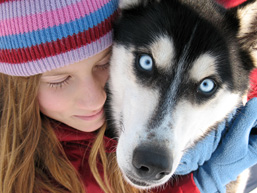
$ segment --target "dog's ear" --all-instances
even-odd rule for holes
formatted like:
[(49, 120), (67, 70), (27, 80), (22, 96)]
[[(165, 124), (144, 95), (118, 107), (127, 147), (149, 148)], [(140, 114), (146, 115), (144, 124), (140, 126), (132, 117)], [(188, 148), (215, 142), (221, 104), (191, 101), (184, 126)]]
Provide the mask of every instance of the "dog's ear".
[(146, 6), (149, 2), (160, 2), (160, 0), (119, 0), (119, 8), (122, 9), (126, 9), (134, 7), (140, 5)]
[(250, 52), (251, 55), (254, 61), (254, 64), (256, 68), (257, 66), (257, 0), (249, 0), (244, 3), (235, 8), (234, 8), (236, 12), (237, 16), (236, 16), (239, 20), (239, 30), (238, 34), (239, 40), (243, 47), (245, 49)]

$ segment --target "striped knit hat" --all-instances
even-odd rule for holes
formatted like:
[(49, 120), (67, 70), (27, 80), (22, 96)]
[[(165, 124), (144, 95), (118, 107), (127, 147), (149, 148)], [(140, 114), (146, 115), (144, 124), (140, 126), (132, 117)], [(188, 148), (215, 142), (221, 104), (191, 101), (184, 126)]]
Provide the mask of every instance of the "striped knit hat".
[(117, 14), (118, 0), (0, 0), (0, 73), (16, 76), (28, 76), (41, 73), (80, 61), (96, 54), (110, 46), (112, 43), (112, 28), (111, 24)]

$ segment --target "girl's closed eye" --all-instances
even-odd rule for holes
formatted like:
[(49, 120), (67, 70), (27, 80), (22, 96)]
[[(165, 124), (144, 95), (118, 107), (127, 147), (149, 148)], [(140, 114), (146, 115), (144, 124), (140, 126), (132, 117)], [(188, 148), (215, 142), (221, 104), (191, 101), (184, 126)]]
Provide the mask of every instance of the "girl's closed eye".
[(95, 67), (99, 70), (104, 70), (109, 69), (110, 65), (110, 62), (106, 62), (108, 63), (98, 65)]
[(111, 55), (109, 51), (108, 54), (106, 56), (96, 63), (95, 69), (98, 70), (105, 70), (109, 69), (110, 65), (110, 61)]
[(61, 88), (66, 85), (69, 84), (69, 79), (70, 81), (71, 76), (69, 76), (64, 79), (64, 80), (56, 82), (48, 82), (48, 85), (52, 88)]

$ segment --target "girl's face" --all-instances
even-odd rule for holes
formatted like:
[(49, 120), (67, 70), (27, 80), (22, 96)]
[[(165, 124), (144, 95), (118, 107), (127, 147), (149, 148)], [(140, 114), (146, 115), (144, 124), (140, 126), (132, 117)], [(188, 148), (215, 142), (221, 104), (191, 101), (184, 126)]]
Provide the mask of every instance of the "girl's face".
[(47, 116), (79, 130), (86, 132), (91, 132), (96, 130), (102, 126), (105, 120), (103, 106), (106, 100), (106, 94), (104, 87), (107, 81), (109, 74), (109, 61), (111, 52), (110, 48), (105, 50), (94, 56), (77, 63), (71, 64), (67, 66), (43, 73), (41, 78), (38, 96), (39, 103), (41, 112)]

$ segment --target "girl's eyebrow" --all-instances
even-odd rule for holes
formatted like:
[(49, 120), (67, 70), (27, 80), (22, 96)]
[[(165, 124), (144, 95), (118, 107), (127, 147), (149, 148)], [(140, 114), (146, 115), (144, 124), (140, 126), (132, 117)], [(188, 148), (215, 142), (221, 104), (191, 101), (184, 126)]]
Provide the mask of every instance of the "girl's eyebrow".
[(97, 61), (97, 63), (100, 62), (108, 57), (112, 56), (111, 55), (111, 50), (112, 52), (111, 48), (104, 56)]
[(59, 76), (67, 74), (69, 72), (63, 71), (65, 70), (61, 71), (62, 70), (58, 71), (52, 71), (54, 72), (51, 71), (47, 72), (47, 73), (42, 75), (42, 77), (49, 77), (52, 76), (50, 77), (55, 76)]

